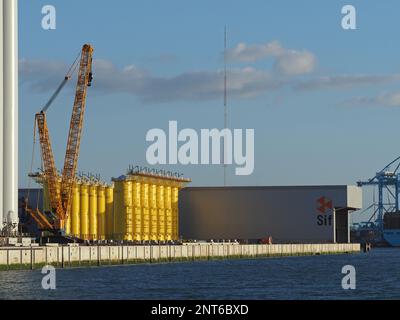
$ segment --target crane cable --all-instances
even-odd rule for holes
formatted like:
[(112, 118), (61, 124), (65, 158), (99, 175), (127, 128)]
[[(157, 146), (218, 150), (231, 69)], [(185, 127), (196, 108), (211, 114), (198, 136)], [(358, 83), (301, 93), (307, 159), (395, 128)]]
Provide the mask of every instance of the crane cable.
[(69, 69), (67, 73), (66, 77), (71, 77), (72, 73), (74, 73), (78, 65), (78, 61), (81, 55), (81, 52), (79, 52), (75, 60)]
[[(29, 173), (32, 173), (33, 169), (34, 157), (35, 153), (36, 139), (36, 121), (34, 121), (33, 138), (33, 144), (31, 156), (30, 169)], [(30, 194), (31, 184), (32, 178), (31, 178), (29, 179), (28, 180), (28, 189), (26, 194), (26, 198), (28, 201)]]

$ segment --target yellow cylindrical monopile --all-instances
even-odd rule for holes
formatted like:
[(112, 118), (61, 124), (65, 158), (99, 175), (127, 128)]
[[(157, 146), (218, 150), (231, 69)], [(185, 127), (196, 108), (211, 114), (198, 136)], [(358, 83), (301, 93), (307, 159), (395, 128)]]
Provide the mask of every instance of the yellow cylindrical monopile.
[(172, 209), (172, 189), (170, 185), (166, 185), (164, 188), (164, 193), (165, 205), (165, 209)]
[(174, 186), (173, 188), (172, 186), (172, 196), (171, 194), (172, 200), (172, 240), (178, 240), (179, 238), (179, 227), (178, 204), (179, 188)]
[(142, 182), (141, 185), (141, 207), (145, 208), (149, 208), (150, 206), (149, 189), (149, 184), (146, 182)]
[(142, 240), (146, 241), (150, 240), (150, 215), (151, 209), (149, 208), (141, 208), (142, 212), (141, 212), (143, 220), (142, 229)]
[(108, 240), (112, 240), (114, 231), (113, 214), (114, 216), (113, 204), (114, 206), (113, 193), (113, 187), (109, 186), (107, 186), (105, 191), (106, 205), (106, 239)]
[(132, 185), (132, 205), (136, 207), (141, 207), (141, 183), (137, 181), (132, 181), (134, 182), (129, 181)]
[(125, 220), (126, 218), (124, 206), (124, 198), (123, 181), (115, 181), (113, 193), (114, 204), (113, 209), (114, 214), (113, 217), (113, 240), (123, 240), (124, 235), (125, 231)]
[(84, 241), (89, 239), (89, 186), (86, 184), (82, 184), (80, 190), (80, 231), (81, 237)]
[(97, 195), (97, 185), (93, 184), (89, 186), (89, 228), (90, 240), (97, 240), (97, 200), (98, 202)]
[(139, 241), (143, 240), (142, 227), (142, 208), (138, 207), (134, 207), (133, 211), (134, 221), (133, 240), (138, 241)]
[(123, 186), (124, 201), (125, 223), (125, 227), (124, 240), (132, 240), (133, 236), (133, 201), (132, 182), (130, 181), (124, 181)]
[(133, 184), (132, 191), (133, 203), (132, 203), (134, 207), (133, 212), (133, 240), (137, 241), (141, 241), (142, 239), (142, 224), (141, 195), (141, 185), (139, 181), (135, 181), (131, 183)]
[(153, 184), (151, 184), (149, 188), (149, 192), (150, 216), (150, 240), (156, 241), (158, 237), (158, 221), (157, 200), (157, 185)]
[(71, 236), (71, 214), (69, 214), (67, 218), (65, 220), (65, 235), (69, 236), (70, 234)]
[(150, 209), (149, 188), (149, 184), (145, 181), (141, 183), (141, 196), (142, 218), (142, 240), (148, 241), (150, 238)]
[(165, 239), (166, 241), (170, 241), (173, 240), (173, 225), (172, 210), (170, 209), (165, 209)]
[(165, 211), (165, 219), (166, 231), (165, 240), (169, 241), (172, 240), (173, 236), (173, 228), (172, 207), (172, 197), (171, 186), (167, 184), (164, 188)]
[(100, 240), (105, 240), (106, 238), (106, 206), (105, 187), (103, 186), (99, 186), (98, 188), (98, 192), (97, 197), (98, 195), (97, 212), (97, 218), (98, 228), (97, 226), (98, 238)]
[(159, 241), (165, 241), (166, 237), (166, 231), (165, 210), (165, 203), (164, 190), (164, 186), (162, 185), (157, 185), (157, 200), (158, 220), (158, 237), (157, 237)]
[(78, 237), (80, 237), (80, 185), (76, 183), (75, 182), (72, 188), (72, 198), (71, 217), (72, 227), (71, 231), (73, 236)]

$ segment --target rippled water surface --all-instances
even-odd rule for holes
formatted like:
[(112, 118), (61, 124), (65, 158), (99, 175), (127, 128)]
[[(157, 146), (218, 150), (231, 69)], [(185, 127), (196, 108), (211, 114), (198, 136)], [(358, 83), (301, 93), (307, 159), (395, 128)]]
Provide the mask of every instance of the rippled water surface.
[[(28, 271), (0, 271), (0, 299), (400, 299), (400, 249), (376, 249), (366, 254), (278, 258), (247, 260), (213, 261), (198, 262), (85, 268), (56, 270), (57, 290), (44, 291), (41, 286), (42, 275), (40, 270)], [(346, 291), (341, 288), (341, 281), (343, 276), (341, 272), (343, 265), (352, 265), (356, 268), (357, 290)]]

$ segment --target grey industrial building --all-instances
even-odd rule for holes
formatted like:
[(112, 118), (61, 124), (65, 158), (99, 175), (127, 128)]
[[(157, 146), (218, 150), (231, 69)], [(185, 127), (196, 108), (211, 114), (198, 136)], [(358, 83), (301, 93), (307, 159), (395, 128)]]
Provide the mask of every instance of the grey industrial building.
[(350, 213), (362, 207), (362, 192), (360, 187), (343, 185), (341, 186), (299, 186), (277, 187), (191, 187), (181, 190), (179, 203), (180, 217), (180, 234), (185, 239), (220, 240), (261, 240), (271, 237), (275, 243), (345, 243), (350, 241)]

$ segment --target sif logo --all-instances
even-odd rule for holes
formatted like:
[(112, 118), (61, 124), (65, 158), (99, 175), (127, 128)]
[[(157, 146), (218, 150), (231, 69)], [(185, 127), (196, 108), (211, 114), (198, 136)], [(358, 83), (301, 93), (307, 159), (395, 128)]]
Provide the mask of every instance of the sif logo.
[(332, 200), (329, 199), (324, 196), (323, 196), (317, 199), (317, 225), (320, 226), (330, 226), (332, 225), (333, 213), (333, 205)]

